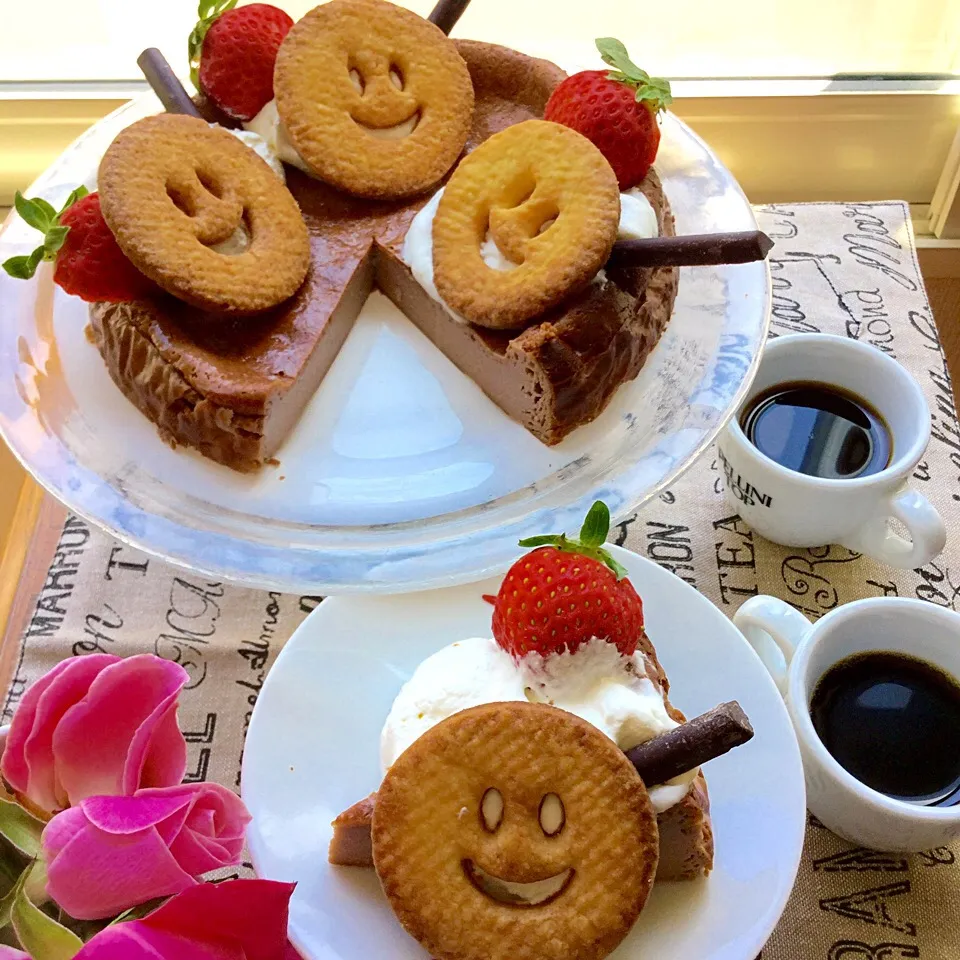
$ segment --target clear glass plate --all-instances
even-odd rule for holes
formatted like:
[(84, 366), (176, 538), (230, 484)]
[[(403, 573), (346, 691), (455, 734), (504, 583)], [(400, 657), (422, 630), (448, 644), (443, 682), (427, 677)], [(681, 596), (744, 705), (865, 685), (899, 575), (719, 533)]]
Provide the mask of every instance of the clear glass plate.
[[(55, 496), (120, 539), (209, 576), (281, 590), (403, 592), (477, 580), (501, 570), (515, 557), (518, 538), (551, 531), (575, 530), (593, 499), (605, 499), (615, 517), (623, 517), (667, 486), (704, 451), (737, 407), (752, 378), (767, 331), (771, 285), (767, 263), (683, 269), (675, 312), (660, 343), (635, 381), (622, 386), (602, 416), (550, 449), (506, 417), (380, 294), (372, 295), (339, 357), (278, 456), (280, 466), (243, 476), (187, 450), (166, 447), (153, 427), (119, 392), (86, 334), (87, 306), (54, 286), (48, 264), (31, 283), (0, 276), (0, 432), (28, 470)], [(674, 116), (667, 116), (657, 163), (681, 234), (756, 229), (753, 212), (736, 182), (704, 143)], [(120, 128), (160, 108), (153, 95), (145, 95), (106, 118), (71, 146), (29, 190), (58, 205), (80, 181), (92, 187), (100, 156)], [(0, 231), (0, 260), (33, 249), (38, 236), (12, 213)]]

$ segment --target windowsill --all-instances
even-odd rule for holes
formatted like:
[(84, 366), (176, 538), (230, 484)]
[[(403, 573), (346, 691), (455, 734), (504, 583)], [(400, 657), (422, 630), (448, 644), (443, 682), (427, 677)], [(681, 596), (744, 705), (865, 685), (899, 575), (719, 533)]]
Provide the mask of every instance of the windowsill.
[[(736, 176), (752, 202), (904, 199), (921, 212), (932, 200), (960, 122), (960, 79), (940, 78), (898, 80), (869, 78), (773, 79), (676, 80), (674, 111), (707, 141)], [(23, 189), (93, 122), (148, 89), (144, 80), (93, 82), (0, 82), (0, 123), (5, 148), (0, 156), (0, 205), (9, 204), (16, 189)]]

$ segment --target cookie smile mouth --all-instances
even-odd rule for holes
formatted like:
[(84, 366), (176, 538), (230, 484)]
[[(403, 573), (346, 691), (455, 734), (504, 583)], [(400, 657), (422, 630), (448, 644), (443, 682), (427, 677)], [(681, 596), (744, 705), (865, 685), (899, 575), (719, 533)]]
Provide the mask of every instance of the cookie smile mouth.
[(416, 110), (412, 115), (405, 120), (387, 127), (373, 127), (354, 119), (357, 124), (368, 134), (379, 139), (401, 139), (413, 133), (420, 121), (420, 111)]
[(574, 875), (574, 868), (569, 868), (555, 875), (527, 883), (505, 880), (488, 873), (470, 859), (463, 859), (462, 866), (465, 874), (476, 889), (497, 902), (515, 906), (532, 907), (546, 904), (561, 895), (568, 887)]

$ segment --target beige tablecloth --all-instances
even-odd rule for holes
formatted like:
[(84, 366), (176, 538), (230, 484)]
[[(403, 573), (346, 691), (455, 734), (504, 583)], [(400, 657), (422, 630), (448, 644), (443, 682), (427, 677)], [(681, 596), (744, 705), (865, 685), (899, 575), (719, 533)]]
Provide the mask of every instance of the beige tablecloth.
[[(823, 331), (870, 342), (907, 366), (921, 382), (932, 411), (933, 439), (913, 481), (944, 515), (950, 533), (946, 553), (919, 571), (894, 571), (838, 546), (799, 551), (778, 547), (753, 534), (721, 496), (715, 455), (710, 451), (675, 486), (611, 532), (613, 540), (653, 560), (689, 582), (730, 615), (747, 598), (761, 592), (779, 595), (813, 619), (844, 602), (869, 595), (901, 595), (955, 608), (960, 590), (960, 435), (947, 368), (918, 267), (905, 203), (771, 205), (757, 209), (761, 227), (777, 241), (771, 261), (774, 290), (772, 334)], [(62, 658), (101, 650), (124, 655), (149, 651), (182, 663), (192, 677), (182, 699), (181, 720), (190, 748), (189, 779), (214, 779), (236, 788), (245, 732), (263, 680), (280, 647), (321, 598), (242, 589), (183, 572), (116, 542), (77, 517), (69, 517), (23, 642), (17, 671), (3, 708), (8, 720), (28, 685)], [(908, 858), (853, 849), (811, 819), (797, 885), (782, 920), (762, 953), (765, 960), (955, 960), (960, 957), (960, 870), (954, 849), (941, 848)]]

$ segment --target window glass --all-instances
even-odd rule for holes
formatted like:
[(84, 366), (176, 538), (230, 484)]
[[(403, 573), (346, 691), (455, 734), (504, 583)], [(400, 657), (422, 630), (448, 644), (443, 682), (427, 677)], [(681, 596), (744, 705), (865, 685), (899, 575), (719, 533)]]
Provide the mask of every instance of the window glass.
[[(548, 56), (570, 70), (597, 64), (591, 46), (594, 37), (612, 35), (624, 40), (635, 60), (652, 72), (674, 78), (759, 77), (826, 77), (843, 74), (946, 76), (960, 71), (960, 0), (675, 0), (647, 5), (634, 0), (474, 0), (455, 31), (457, 35), (507, 44), (533, 54)], [(195, 0), (0, 0), (0, 81), (108, 81), (140, 79), (135, 58), (145, 46), (159, 46), (181, 74), (186, 72), (185, 40), (195, 20)], [(312, 6), (311, 0), (279, 0), (295, 18)], [(433, 0), (403, 0), (405, 5), (424, 15), (432, 8)]]

